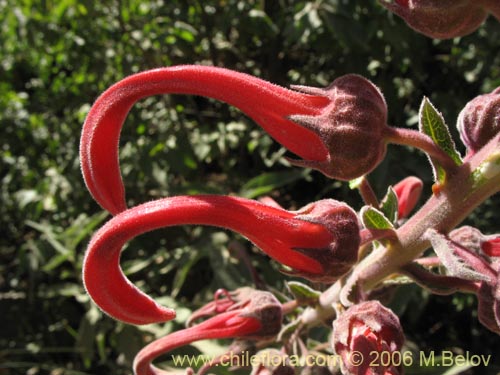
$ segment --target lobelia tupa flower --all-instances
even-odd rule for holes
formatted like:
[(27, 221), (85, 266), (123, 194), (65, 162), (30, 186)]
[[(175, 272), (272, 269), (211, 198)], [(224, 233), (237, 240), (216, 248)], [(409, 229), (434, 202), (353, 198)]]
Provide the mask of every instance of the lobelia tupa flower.
[(159, 305), (129, 282), (122, 272), (119, 263), (121, 250), (125, 243), (136, 236), (149, 231), (167, 226), (191, 224), (208, 225), (230, 229), (243, 235), (272, 258), (291, 269), (288, 273), (320, 282), (333, 282), (347, 272), (357, 260), (360, 238), (357, 214), (347, 204), (330, 199), (314, 202), (297, 211), (290, 211), (270, 206), (251, 200), (228, 196), (200, 195), (171, 197), (146, 203), (127, 210), (111, 219), (96, 233), (90, 242), (84, 259), (83, 270), (83, 280), (88, 293), (99, 307), (114, 318), (133, 324), (144, 324), (169, 320), (176, 316), (172, 310)]
[(204, 339), (243, 338), (250, 340), (261, 340), (268, 339), (278, 334), (281, 328), (282, 316), (282, 309), (281, 305), (274, 295), (268, 292), (258, 291), (253, 291), (246, 300), (241, 302), (239, 308), (223, 312), (197, 325), (178, 331), (152, 342), (141, 350), (135, 357), (133, 366), (135, 375), (151, 375), (168, 374), (151, 364), (158, 357), (176, 348)]
[(189, 94), (205, 96), (223, 101), (237, 107), (254, 120), (272, 137), (290, 151), (304, 159), (292, 163), (317, 169), (331, 177), (342, 180), (349, 180), (369, 172), (379, 164), (385, 153), (385, 143), (382, 136), (382, 131), (386, 125), (387, 111), (385, 100), (376, 86), (362, 76), (348, 75), (338, 78), (326, 90), (299, 86), (287, 89), (250, 75), (216, 67), (188, 65), (156, 69), (139, 73), (126, 78), (106, 90), (96, 101), (87, 116), (82, 130), (80, 150), (81, 166), (86, 184), (94, 199), (104, 208), (115, 215), (126, 208), (123, 183), (121, 179), (118, 158), (118, 145), (120, 131), (127, 114), (134, 103), (144, 97), (160, 94)]
[(490, 93), (478, 96), (469, 102), (461, 111), (457, 120), (457, 127), (462, 141), (467, 147), (467, 153), (469, 158), (483, 147), (500, 132), (500, 86)]
[(486, 19), (488, 15), (487, 1), (481, 0), (379, 0), (383, 6), (403, 19), (411, 28), (420, 33), (432, 38), (443, 39), (448, 39), (463, 36), (474, 32)]
[(342, 374), (347, 375), (394, 375), (402, 373), (401, 362), (396, 367), (390, 362), (385, 367), (381, 361), (376, 361), (378, 366), (371, 365), (374, 360), (374, 353), (386, 353), (388, 358), (394, 358), (393, 353), (400, 351), (404, 342), (404, 335), (398, 317), (390, 310), (377, 301), (365, 301), (351, 307), (340, 315), (333, 324), (332, 344), (335, 351), (342, 359)]

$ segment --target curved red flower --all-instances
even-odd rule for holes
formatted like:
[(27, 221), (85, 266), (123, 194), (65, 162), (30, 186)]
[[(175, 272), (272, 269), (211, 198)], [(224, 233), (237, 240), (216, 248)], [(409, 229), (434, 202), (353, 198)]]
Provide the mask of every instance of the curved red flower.
[(104, 208), (114, 215), (126, 209), (124, 188), (119, 169), (118, 150), (119, 135), (126, 117), (132, 106), (139, 100), (149, 96), (163, 94), (187, 94), (204, 96), (223, 101), (240, 109), (259, 124), (276, 140), (292, 152), (308, 160), (325, 160), (328, 153), (320, 138), (311, 131), (290, 120), (289, 115), (317, 115), (330, 103), (326, 97), (305, 94), (279, 86), (253, 76), (218, 67), (186, 65), (150, 70), (129, 76), (109, 88), (97, 99), (87, 116), (82, 131), (80, 149), (81, 168), (88, 188), (96, 201)]
[(300, 210), (293, 212), (246, 199), (226, 196), (202, 195), (200, 196), (180, 196), (167, 198), (143, 204), (127, 210), (114, 217), (95, 234), (88, 247), (83, 264), (83, 281), (88, 292), (97, 305), (114, 318), (133, 324), (144, 324), (172, 319), (176, 315), (172, 310), (161, 306), (130, 283), (123, 273), (119, 264), (121, 249), (127, 241), (143, 233), (167, 226), (191, 224), (208, 225), (230, 229), (245, 236), (269, 256), (292, 269), (291, 273), (317, 281), (333, 282), (348, 271), (357, 260), (357, 253), (360, 242), (358, 220), (355, 212), (346, 204), (332, 200), (324, 200), (309, 204)]
[(280, 332), (282, 317), (281, 304), (270, 292), (254, 291), (251, 296), (241, 308), (221, 313), (197, 325), (178, 331), (152, 342), (141, 350), (134, 359), (134, 374), (139, 375), (152, 375), (167, 374), (153, 365), (154, 359), (174, 349), (196, 341), (205, 339), (242, 338), (254, 340), (264, 339), (274, 336)]

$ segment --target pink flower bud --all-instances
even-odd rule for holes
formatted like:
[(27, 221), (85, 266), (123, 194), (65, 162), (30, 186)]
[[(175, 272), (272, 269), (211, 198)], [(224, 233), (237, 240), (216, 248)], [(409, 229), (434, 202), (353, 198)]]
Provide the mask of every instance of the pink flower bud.
[(416, 31), (429, 37), (440, 39), (447, 39), (466, 35), (473, 32), (484, 22), (488, 15), (488, 12), (483, 5), (481, 1), (475, 0), (397, 0), (393, 1), (381, 0), (381, 4), (388, 9), (405, 20), (408, 25)]
[(422, 192), (423, 187), (423, 183), (418, 177), (410, 176), (397, 183), (393, 188), (398, 198), (398, 218), (403, 218), (407, 217), (417, 204)]
[(330, 103), (321, 115), (312, 116), (308, 115), (294, 115), (289, 118), (318, 134), (329, 151), (327, 159), (322, 161), (302, 160), (292, 160), (293, 164), (320, 170), (326, 175), (341, 180), (350, 180), (371, 172), (384, 158), (386, 151), (386, 142), (384, 138), (384, 131), (387, 127), (387, 106), (381, 91), (371, 82), (362, 76), (350, 74), (338, 78), (328, 87), (324, 89), (294, 86), (294, 88), (308, 94), (324, 96), (330, 99)]
[(460, 113), (457, 121), (457, 125), (462, 141), (467, 147), (468, 153), (471, 155), (475, 153), (489, 142), (496, 135), (500, 133), (500, 86), (490, 93), (478, 96), (469, 102)]
[(398, 317), (390, 310), (377, 301), (368, 301), (352, 306), (338, 317), (333, 324), (333, 334), (332, 339), (334, 350), (342, 359), (342, 373), (348, 375), (394, 375), (402, 373), (401, 362), (384, 366), (380, 361), (378, 367), (370, 366), (373, 359), (373, 352), (389, 353), (389, 358), (393, 358), (392, 353), (400, 351), (404, 341), (404, 336)]
[(478, 254), (484, 254), (490, 257), (500, 257), (500, 234), (485, 235), (476, 228), (469, 226), (462, 226), (450, 232), (448, 237), (466, 248), (474, 251)]

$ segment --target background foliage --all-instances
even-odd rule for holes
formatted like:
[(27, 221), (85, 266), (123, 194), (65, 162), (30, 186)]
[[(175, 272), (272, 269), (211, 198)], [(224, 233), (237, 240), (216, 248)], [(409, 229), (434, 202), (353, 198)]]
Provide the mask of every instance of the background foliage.
[[(177, 306), (179, 318), (162, 326), (131, 327), (112, 321), (91, 304), (82, 287), (80, 276), (82, 258), (88, 238), (107, 217), (87, 193), (79, 170), (78, 151), (80, 129), (90, 105), (103, 90), (126, 75), (150, 68), (180, 64), (212, 64), (250, 73), (283, 85), (300, 84), (323, 87), (345, 72), (363, 74), (381, 87), (388, 101), (391, 125), (416, 127), (418, 108), (424, 94), (442, 111), (447, 122), (453, 125), (461, 108), (475, 96), (500, 86), (500, 24), (491, 18), (474, 35), (447, 41), (435, 41), (416, 34), (374, 1), (326, 0), (322, 1), (256, 0), (163, 1), (115, 0), (100, 2), (68, 0), (22, 1), (0, 0), (0, 131), (1, 145), (0, 264), (0, 374), (128, 374), (132, 358), (146, 340), (181, 327), (190, 311), (208, 301), (215, 290), (263, 282), (283, 291), (283, 276), (248, 243), (229, 233), (206, 228), (173, 228), (135, 239), (124, 253), (122, 262), (131, 280), (169, 306)], [(297, 208), (311, 201), (327, 197), (344, 200), (359, 210), (361, 203), (356, 192), (317, 173), (289, 167), (283, 157), (285, 152), (239, 111), (224, 104), (196, 97), (162, 96), (142, 100), (130, 113), (121, 137), (121, 161), (130, 205), (168, 195), (202, 193), (236, 194), (253, 198), (269, 194), (287, 208)], [(409, 285), (398, 292), (392, 306), (401, 317), (412, 349), (468, 351), (477, 354), (493, 354), (491, 367), (476, 369), (478, 374), (500, 372), (499, 339), (476, 321), (476, 299), (470, 295), (434, 298)], [(389, 185), (410, 174), (422, 177), (430, 194), (431, 170), (423, 153), (391, 145), (387, 159), (370, 177), (381, 196)], [(468, 220), (488, 233), (498, 231), (499, 207), (490, 201)], [(208, 343), (184, 349), (183, 353), (212, 352), (218, 343)], [(245, 263), (248, 259), (260, 275), (254, 281)], [(419, 369), (420, 373), (435, 373), (436, 369)]]

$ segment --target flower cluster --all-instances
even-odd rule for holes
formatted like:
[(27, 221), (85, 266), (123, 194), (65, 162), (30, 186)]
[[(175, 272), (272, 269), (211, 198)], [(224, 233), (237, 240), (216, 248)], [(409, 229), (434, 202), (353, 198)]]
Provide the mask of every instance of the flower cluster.
[[(500, 189), (500, 120), (499, 89), (473, 99), (460, 114), (457, 126), (467, 150), (465, 164), (456, 149), (440, 113), (425, 98), (420, 111), (420, 131), (388, 126), (388, 108), (380, 89), (364, 77), (350, 74), (337, 78), (326, 88), (295, 86), (288, 89), (246, 74), (215, 67), (187, 65), (145, 71), (126, 78), (106, 90), (93, 105), (83, 127), (80, 146), (81, 166), (86, 185), (94, 199), (114, 216), (96, 232), (88, 245), (83, 264), (83, 283), (93, 301), (111, 317), (130, 324), (147, 324), (167, 321), (175, 318), (175, 310), (160, 305), (130, 282), (120, 268), (120, 254), (127, 242), (144, 233), (165, 227), (185, 225), (206, 225), (227, 229), (240, 234), (282, 266), (283, 273), (311, 281), (313, 286), (322, 284), (321, 292), (299, 282), (288, 284), (292, 297), (281, 295), (279, 299), (269, 291), (242, 288), (232, 292), (220, 290), (215, 293), (214, 300), (190, 315), (186, 328), (152, 342), (139, 352), (134, 362), (134, 372), (139, 375), (165, 373), (151, 363), (158, 357), (173, 349), (202, 339), (225, 338), (235, 339), (234, 345), (251, 341), (254, 348), (270, 350), (286, 359), (291, 349), (310, 355), (300, 338), (312, 324), (333, 320), (331, 349), (342, 359), (342, 374), (402, 374), (402, 364), (374, 364), (368, 360), (373, 352), (397, 353), (403, 349), (404, 337), (398, 317), (375, 298), (387, 279), (395, 280), (394, 274), (404, 274), (432, 292), (442, 294), (460, 291), (476, 293), (479, 303), (479, 321), (493, 332), (500, 332), (500, 235), (485, 235), (471, 227), (454, 228), (479, 203)], [(286, 210), (270, 199), (255, 200), (223, 195), (170, 196), (128, 208), (118, 158), (119, 135), (127, 114), (136, 101), (147, 96), (170, 93), (200, 95), (220, 100), (239, 108), (281, 145), (302, 159), (288, 159), (295, 166), (312, 168), (331, 178), (348, 181), (359, 191), (366, 205), (358, 212), (345, 203), (332, 199), (322, 199), (295, 210)], [(466, 34), (478, 26), (488, 14), (489, 1), (467, 1), (398, 0), (385, 6), (404, 18), (412, 27), (434, 37)], [(379, 201), (366, 176), (383, 161), (389, 143), (418, 147), (428, 155), (434, 169), (436, 179), (430, 200), (411, 217), (425, 188), (422, 180), (412, 175), (389, 187), (385, 197)], [(289, 364), (283, 367), (258, 362), (253, 369), (254, 374), (294, 373)], [(366, 360), (354, 364), (352, 354), (361, 353)], [(430, 245), (437, 256), (420, 257)], [(445, 267), (445, 275), (434, 272), (434, 267)], [(271, 343), (282, 343), (282, 348), (267, 348)], [(286, 327), (283, 323), (287, 315), (293, 316)]]

